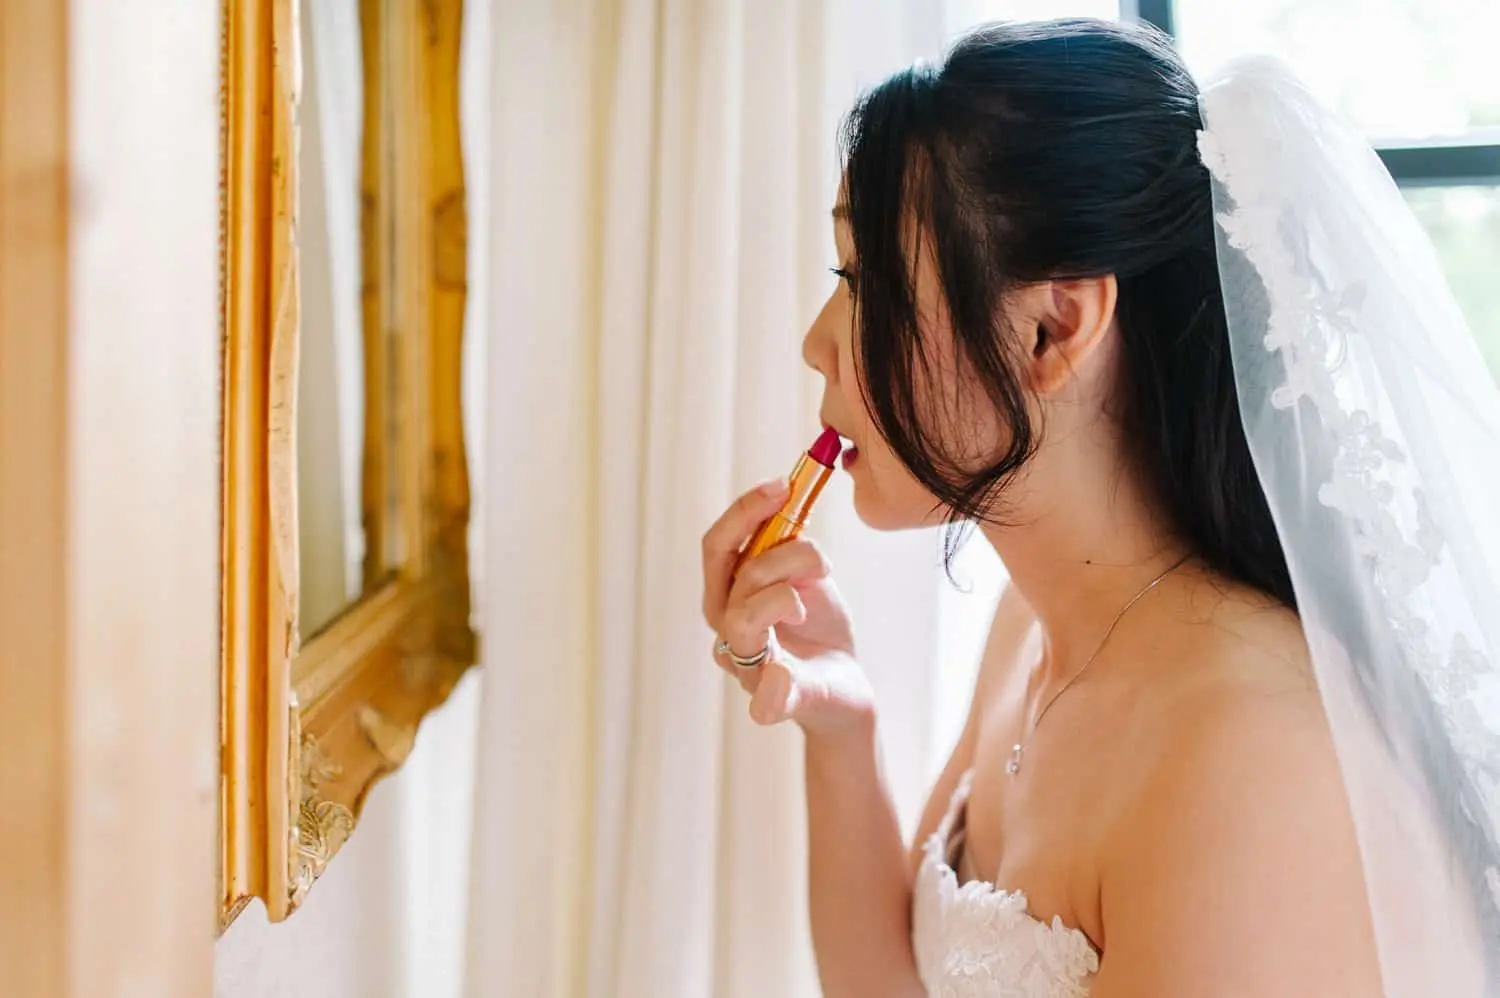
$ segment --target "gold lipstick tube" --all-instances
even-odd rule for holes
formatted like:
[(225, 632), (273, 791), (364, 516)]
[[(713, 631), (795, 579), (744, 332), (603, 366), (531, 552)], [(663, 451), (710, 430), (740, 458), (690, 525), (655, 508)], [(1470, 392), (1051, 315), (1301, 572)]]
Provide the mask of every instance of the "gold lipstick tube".
[(802, 531), (816, 501), (832, 474), (840, 449), (839, 437), (835, 431), (826, 430), (816, 443), (798, 459), (788, 483), (789, 493), (780, 510), (762, 524), (745, 545), (736, 565), (736, 572), (744, 562), (797, 537)]

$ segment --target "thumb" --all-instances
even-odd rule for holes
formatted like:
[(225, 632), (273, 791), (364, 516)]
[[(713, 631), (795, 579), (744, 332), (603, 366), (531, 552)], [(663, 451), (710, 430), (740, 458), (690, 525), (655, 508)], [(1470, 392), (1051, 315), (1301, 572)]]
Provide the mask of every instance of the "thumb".
[(779, 657), (763, 665), (761, 675), (749, 706), (750, 718), (757, 724), (768, 726), (778, 724), (790, 718), (799, 698), (796, 679), (787, 664)]

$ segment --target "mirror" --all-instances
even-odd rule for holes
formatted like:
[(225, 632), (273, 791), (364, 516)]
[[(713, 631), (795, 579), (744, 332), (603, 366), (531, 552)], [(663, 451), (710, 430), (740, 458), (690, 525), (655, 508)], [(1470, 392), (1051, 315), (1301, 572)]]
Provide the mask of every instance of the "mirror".
[(364, 261), (361, 235), (364, 91), (358, 0), (321, 0), (301, 6), (302, 88), (298, 185), (301, 282), (301, 324), (296, 416), (297, 498), (299, 557), (299, 628), (304, 640), (318, 633), (385, 573), (388, 564), (365, 565), (366, 553), (377, 554), (381, 545), (367, 546), (365, 521), (361, 486), (366, 448)]
[(463, 0), (316, 0), (224, 0), (224, 332), (220, 728), (220, 927), (259, 897), (273, 922), (293, 914), (356, 827), (370, 789), (404, 762), (422, 723), (476, 660), (476, 639), (469, 622), (468, 483), (461, 401), (467, 229), (457, 90)]

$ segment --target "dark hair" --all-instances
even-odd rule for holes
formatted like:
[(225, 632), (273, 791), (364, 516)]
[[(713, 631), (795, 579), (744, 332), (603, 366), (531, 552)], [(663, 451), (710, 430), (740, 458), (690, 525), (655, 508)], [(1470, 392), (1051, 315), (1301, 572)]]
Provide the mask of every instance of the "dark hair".
[[(1041, 23), (1003, 23), (979, 29), (957, 42), (939, 68), (916, 67), (897, 74), (862, 98), (844, 125), (846, 195), (856, 256), (857, 354), (861, 387), (878, 429), (913, 475), (947, 507), (951, 526), (971, 520), (1003, 521), (1005, 485), (1035, 452), (1039, 438), (1016, 367), (1017, 336), (998, 326), (1005, 292), (1028, 282), (1115, 275), (1122, 361), (1111, 409), (1131, 450), (1130, 460), (1176, 529), (1211, 569), (1295, 606), (1288, 571), (1240, 423), (1217, 265), (1210, 178), (1197, 153), (1198, 89), (1163, 34), (1152, 29), (1077, 18)], [(935, 258), (960, 358), (1011, 431), (1009, 446), (975, 467), (971, 456), (957, 454), (921, 404), (933, 357), (918, 325), (908, 240), (912, 218)], [(949, 529), (946, 555), (951, 559), (962, 530)]]
[[(1287, 561), (1244, 433), (1221, 288), (1211, 178), (1198, 153), (1199, 91), (1165, 35), (1149, 27), (1073, 19), (987, 26), (959, 40), (939, 66), (905, 69), (863, 97), (844, 126), (845, 195), (855, 251), (856, 359), (861, 390), (878, 429), (898, 457), (949, 512), (948, 562), (966, 521), (1004, 522), (1006, 487), (1039, 445), (1024, 386), (1016, 371), (1022, 338), (1001, 325), (1006, 292), (1034, 281), (1116, 276), (1120, 366), (1110, 405), (1135, 468), (1178, 533), (1211, 570), (1297, 609)], [(1305, 568), (1310, 581), (1330, 597), (1324, 610), (1346, 647), (1361, 694), (1389, 744), (1411, 748), (1431, 787), (1452, 789), (1433, 801), (1476, 905), (1486, 945), (1500, 950), (1500, 912), (1484, 886), (1500, 855), (1481, 800), (1446, 735), (1441, 716), (1415, 668), (1378, 669), (1401, 646), (1385, 612), (1339, 584), (1338, 567), (1360, 561), (1348, 552)], [(960, 363), (1006, 423), (1011, 438), (1003, 453), (981, 459), (959, 452), (932, 414), (947, 386), (934, 384), (935, 354), (917, 319), (911, 232), (931, 248)], [(1284, 511), (1290, 530), (1321, 537), (1335, 514), (1317, 504)], [(1308, 474), (1332, 470), (1333, 452), (1302, 452)], [(1254, 273), (1235, 273), (1236, 285), (1251, 293), (1261, 285)], [(1491, 993), (1500, 993), (1500, 958), (1490, 957)], [(1253, 409), (1271, 404), (1260, 394), (1245, 400)], [(1303, 447), (1295, 435), (1273, 446)]]

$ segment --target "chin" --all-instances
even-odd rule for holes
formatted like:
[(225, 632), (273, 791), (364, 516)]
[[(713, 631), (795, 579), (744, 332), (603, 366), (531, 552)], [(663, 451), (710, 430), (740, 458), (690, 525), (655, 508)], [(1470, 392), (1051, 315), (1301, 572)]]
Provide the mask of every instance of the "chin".
[(875, 530), (889, 532), (917, 529), (930, 526), (937, 522), (928, 510), (911, 510), (899, 508), (894, 504), (884, 501), (882, 496), (856, 484), (853, 491), (853, 504), (855, 512), (862, 523)]

